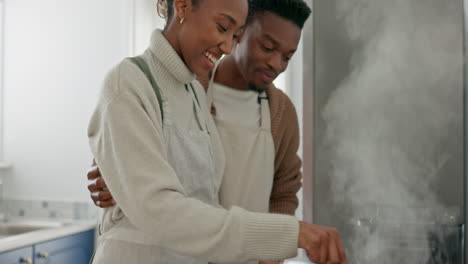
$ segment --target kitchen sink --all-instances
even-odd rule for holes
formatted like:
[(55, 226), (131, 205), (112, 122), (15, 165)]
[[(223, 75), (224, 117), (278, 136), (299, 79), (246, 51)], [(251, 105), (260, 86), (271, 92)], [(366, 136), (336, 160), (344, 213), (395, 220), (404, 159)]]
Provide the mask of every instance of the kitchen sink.
[(67, 225), (66, 223), (53, 221), (44, 221), (22, 220), (10, 220), (12, 221), (0, 222), (0, 238), (27, 233), (40, 230), (47, 229), (59, 228)]

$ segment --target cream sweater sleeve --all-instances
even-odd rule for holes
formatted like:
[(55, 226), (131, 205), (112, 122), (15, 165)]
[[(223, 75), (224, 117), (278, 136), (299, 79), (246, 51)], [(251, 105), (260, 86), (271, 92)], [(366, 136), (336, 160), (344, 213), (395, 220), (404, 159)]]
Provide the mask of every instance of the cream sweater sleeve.
[(88, 134), (92, 152), (115, 199), (132, 224), (152, 237), (156, 245), (174, 250), (178, 253), (204, 259), (211, 262), (234, 262), (263, 259), (285, 259), (296, 255), (298, 234), (298, 220), (292, 216), (254, 213), (238, 208), (226, 210), (205, 204), (198, 200), (186, 197), (182, 186), (166, 158), (164, 141), (161, 126), (152, 119), (143, 105), (146, 95), (140, 92), (142, 86), (149, 86), (146, 78), (128, 63), (124, 62), (109, 74), (97, 108), (89, 125)]

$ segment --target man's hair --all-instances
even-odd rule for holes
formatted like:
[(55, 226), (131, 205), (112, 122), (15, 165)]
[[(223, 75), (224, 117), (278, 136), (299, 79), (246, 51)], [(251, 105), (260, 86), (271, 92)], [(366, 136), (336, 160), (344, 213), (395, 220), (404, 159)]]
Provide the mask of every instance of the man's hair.
[(302, 29), (306, 21), (311, 14), (311, 10), (306, 3), (302, 0), (249, 0), (249, 11), (247, 23), (251, 23), (254, 19), (256, 17), (268, 11), (273, 13), (292, 22), (300, 28)]

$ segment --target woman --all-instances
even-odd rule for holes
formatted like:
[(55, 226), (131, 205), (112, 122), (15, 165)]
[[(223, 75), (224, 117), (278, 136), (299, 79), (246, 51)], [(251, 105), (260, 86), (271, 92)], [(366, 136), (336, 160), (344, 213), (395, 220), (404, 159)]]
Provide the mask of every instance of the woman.
[(253, 259), (273, 260), (289, 258), (295, 255), (298, 246), (307, 249), (311, 257), (321, 263), (340, 263), (335, 244), (331, 243), (330, 233), (334, 232), (302, 223), (292, 216), (252, 213), (236, 207), (226, 210), (218, 205), (218, 192), (224, 168), (224, 156), (219, 137), (209, 113), (203, 89), (195, 79), (195, 75), (206, 75), (222, 55), (230, 53), (234, 40), (241, 31), (247, 15), (247, 0), (167, 0), (168, 24), (163, 32), (156, 30), (153, 34), (150, 47), (139, 59), (126, 59), (108, 74), (98, 105), (89, 126), (90, 145), (97, 163), (118, 205), (106, 210), (100, 228), (102, 235), (93, 263), (197, 263), (247, 261)]

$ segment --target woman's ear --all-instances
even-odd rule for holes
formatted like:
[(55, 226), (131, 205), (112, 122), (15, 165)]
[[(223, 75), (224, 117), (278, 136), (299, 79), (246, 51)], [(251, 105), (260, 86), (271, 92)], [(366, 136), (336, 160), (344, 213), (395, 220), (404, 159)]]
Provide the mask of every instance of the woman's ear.
[(175, 0), (174, 3), (175, 16), (179, 19), (176, 19), (181, 23), (185, 20), (187, 15), (191, 9), (192, 5), (191, 0)]

